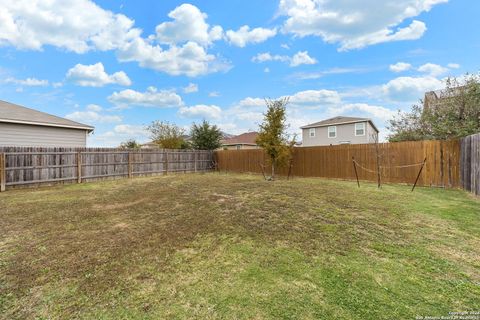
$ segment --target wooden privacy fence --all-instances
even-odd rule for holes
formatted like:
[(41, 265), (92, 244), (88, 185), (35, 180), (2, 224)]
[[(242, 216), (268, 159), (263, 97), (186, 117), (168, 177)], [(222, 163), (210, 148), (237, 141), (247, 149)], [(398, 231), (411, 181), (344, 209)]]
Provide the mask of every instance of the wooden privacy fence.
[(93, 181), (111, 178), (139, 176), (153, 174), (165, 174), (173, 172), (197, 172), (211, 170), (213, 165), (212, 159), (213, 153), (209, 151), (187, 150), (128, 150), (104, 148), (59, 148), (17, 147), (0, 147), (0, 191), (4, 191), (8, 187), (46, 183), (57, 183)]
[(472, 192), (476, 194), (476, 195), (480, 195), (480, 134), (475, 134), (461, 139), (461, 184), (464, 189)]
[[(312, 177), (319, 177), (356, 180), (353, 158), (358, 165), (357, 169), (360, 180), (377, 181), (377, 173), (380, 172), (382, 182), (403, 183), (413, 184), (420, 170), (421, 165), (426, 157), (426, 163), (418, 181), (418, 185), (429, 186), (460, 187), (460, 169), (459, 165), (460, 153), (460, 143), (457, 139), (450, 141), (429, 141), (407, 142), (372, 144), (344, 145), (313, 147), (302, 147), (294, 148), (291, 170), (291, 176)], [(215, 152), (215, 158), (218, 163), (218, 169), (227, 171), (261, 173), (261, 165), (267, 162), (264, 152), (260, 148), (251, 150), (227, 150)], [(279, 169), (280, 174), (284, 175), (288, 174), (288, 168)]]

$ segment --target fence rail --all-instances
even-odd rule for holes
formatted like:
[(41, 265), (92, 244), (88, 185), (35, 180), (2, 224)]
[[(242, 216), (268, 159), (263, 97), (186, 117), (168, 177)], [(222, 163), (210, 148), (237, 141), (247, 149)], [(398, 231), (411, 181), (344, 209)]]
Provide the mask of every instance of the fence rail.
[(460, 158), (461, 166), (461, 184), (464, 189), (469, 191), (477, 195), (480, 195), (480, 134), (476, 134), (463, 138), (461, 141), (461, 160)]
[(49, 148), (27, 147), (0, 147), (0, 191), (4, 191), (8, 187), (46, 183), (55, 183), (82, 182), (112, 178), (127, 177), (156, 174), (166, 174), (176, 172), (198, 172), (211, 170), (213, 165), (213, 153), (209, 151), (187, 150), (130, 150), (99, 148)]
[[(291, 168), (285, 167), (279, 170), (279, 174), (286, 175), (290, 169), (292, 176), (311, 177), (321, 177), (352, 180), (356, 179), (353, 159), (357, 164), (358, 175), (360, 180), (377, 181), (379, 171), (382, 182), (401, 183), (414, 183), (424, 160), (426, 157), (426, 164), (419, 177), (418, 184), (423, 186), (460, 187), (460, 143), (457, 139), (449, 141), (428, 141), (368, 144), (294, 148)], [(219, 170), (242, 172), (262, 173), (262, 165), (266, 163), (266, 158), (263, 150), (258, 149), (252, 150), (230, 150), (216, 151), (215, 155)]]

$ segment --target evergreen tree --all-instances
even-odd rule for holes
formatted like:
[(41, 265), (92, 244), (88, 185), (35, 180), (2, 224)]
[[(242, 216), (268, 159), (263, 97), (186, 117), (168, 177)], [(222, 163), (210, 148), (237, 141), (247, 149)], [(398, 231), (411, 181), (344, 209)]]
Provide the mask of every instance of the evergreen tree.
[(120, 144), (120, 148), (125, 149), (138, 149), (142, 146), (134, 139), (130, 139), (126, 141), (125, 141)]
[(198, 125), (194, 123), (191, 128), (191, 144), (194, 149), (203, 150), (214, 150), (222, 146), (221, 145), (220, 141), (222, 138), (222, 134), (219, 128), (215, 125), (210, 125), (207, 121), (203, 120), (203, 122)]

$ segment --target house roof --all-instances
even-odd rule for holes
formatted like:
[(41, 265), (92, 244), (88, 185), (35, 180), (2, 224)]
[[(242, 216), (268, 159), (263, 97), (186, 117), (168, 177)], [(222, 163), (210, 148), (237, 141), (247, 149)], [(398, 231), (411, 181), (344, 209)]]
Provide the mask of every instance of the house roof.
[(222, 140), (222, 145), (236, 145), (240, 144), (249, 145), (256, 145), (255, 141), (259, 133), (255, 132), (248, 132), (233, 137), (228, 139)]
[(332, 118), (321, 121), (303, 126), (300, 128), (303, 129), (320, 127), (329, 126), (342, 124), (346, 124), (362, 122), (369, 122), (376, 131), (378, 132), (377, 128), (371, 119), (367, 118), (352, 117), (338, 116), (333, 118)]
[(0, 100), (0, 122), (13, 123), (32, 125), (46, 126), (68, 128), (81, 129), (89, 131), (93, 131), (94, 127), (56, 116), (35, 110), (11, 103)]

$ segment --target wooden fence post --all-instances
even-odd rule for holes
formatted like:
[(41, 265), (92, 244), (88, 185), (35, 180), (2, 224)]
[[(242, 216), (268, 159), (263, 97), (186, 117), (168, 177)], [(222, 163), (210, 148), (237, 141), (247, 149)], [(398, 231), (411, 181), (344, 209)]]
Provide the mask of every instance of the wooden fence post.
[(6, 157), (5, 153), (0, 153), (0, 192), (1, 192), (5, 191), (6, 187)]
[(82, 183), (82, 165), (81, 152), (77, 152), (76, 158), (77, 162), (77, 183)]
[(198, 152), (194, 151), (194, 171), (196, 174), (197, 170), (197, 153)]
[(128, 178), (132, 178), (132, 154), (129, 150), (128, 153)]
[(164, 165), (165, 175), (169, 174), (168, 173), (168, 152), (165, 152), (164, 157), (165, 157), (164, 161)]

